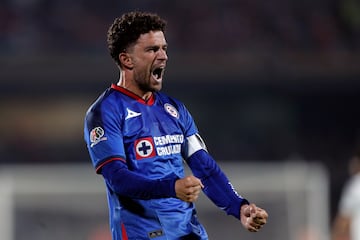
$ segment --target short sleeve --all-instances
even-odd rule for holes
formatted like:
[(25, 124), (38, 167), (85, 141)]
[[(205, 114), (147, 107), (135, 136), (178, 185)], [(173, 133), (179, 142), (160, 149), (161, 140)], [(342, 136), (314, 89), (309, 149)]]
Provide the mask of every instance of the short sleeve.
[(84, 135), (85, 140), (94, 168), (97, 169), (105, 162), (112, 158), (115, 159), (125, 159), (125, 154), (122, 134), (120, 120), (120, 115), (110, 104), (102, 102), (94, 105), (88, 111), (85, 118)]

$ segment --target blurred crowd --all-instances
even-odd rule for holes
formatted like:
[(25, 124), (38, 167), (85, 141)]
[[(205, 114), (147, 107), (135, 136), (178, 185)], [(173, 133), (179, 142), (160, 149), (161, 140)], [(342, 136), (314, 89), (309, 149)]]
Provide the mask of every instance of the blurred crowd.
[(136, 9), (157, 12), (169, 21), (169, 29), (168, 34), (172, 48), (176, 50), (202, 51), (249, 50), (283, 49), (312, 51), (351, 50), (358, 50), (360, 43), (360, 2), (356, 0), (306, 0), (302, 1), (288, 0), (224, 0), (194, 1), (186, 0), (178, 1), (156, 0), (152, 1), (126, 0), (119, 1), (111, 0), (107, 1), (83, 0), (74, 1), (68, 0), (2, 0), (0, 4), (0, 52), (12, 54), (26, 52), (46, 53), (51, 52), (76, 51), (84, 52), (103, 51), (105, 43), (105, 34), (114, 17), (118, 16), (126, 11)]

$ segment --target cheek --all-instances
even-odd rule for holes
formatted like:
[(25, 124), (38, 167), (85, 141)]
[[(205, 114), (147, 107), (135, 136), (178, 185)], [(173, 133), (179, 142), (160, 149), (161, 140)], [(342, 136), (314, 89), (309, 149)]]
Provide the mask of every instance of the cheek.
[(148, 61), (144, 59), (142, 60), (136, 60), (134, 63), (134, 70), (135, 68), (137, 72), (146, 72), (151, 70), (149, 70), (151, 67), (151, 63), (148, 63)]
[(150, 74), (148, 70), (143, 68), (141, 69), (136, 69), (134, 72), (134, 80), (139, 83), (146, 83), (150, 77)]

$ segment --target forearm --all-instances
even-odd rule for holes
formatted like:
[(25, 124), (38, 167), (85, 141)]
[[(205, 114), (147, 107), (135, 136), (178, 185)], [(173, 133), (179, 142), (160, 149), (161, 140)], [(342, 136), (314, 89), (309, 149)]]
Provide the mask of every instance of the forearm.
[(229, 180), (216, 163), (214, 159), (204, 150), (199, 150), (192, 155), (187, 161), (189, 166), (196, 177), (200, 178), (204, 186), (204, 192), (218, 207), (222, 209), (228, 214), (240, 219), (240, 209), (243, 204), (248, 204), (249, 202), (245, 199), (240, 196), (235, 190)]
[(101, 172), (106, 182), (111, 188), (115, 192), (119, 195), (137, 199), (148, 199), (157, 198), (176, 197), (175, 188), (175, 182), (177, 179), (175, 176), (173, 177), (152, 180), (144, 177), (131, 171), (129, 171), (124, 163), (118, 161), (114, 161), (106, 164), (102, 168)]

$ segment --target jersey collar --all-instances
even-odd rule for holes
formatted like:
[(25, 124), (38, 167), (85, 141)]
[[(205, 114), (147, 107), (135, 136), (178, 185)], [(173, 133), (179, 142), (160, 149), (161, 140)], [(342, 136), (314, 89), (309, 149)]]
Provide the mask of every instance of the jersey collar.
[(143, 104), (148, 105), (153, 105), (155, 100), (154, 95), (153, 93), (148, 100), (145, 100), (139, 96), (132, 92), (122, 87), (112, 83), (111, 88), (124, 94), (130, 97)]

